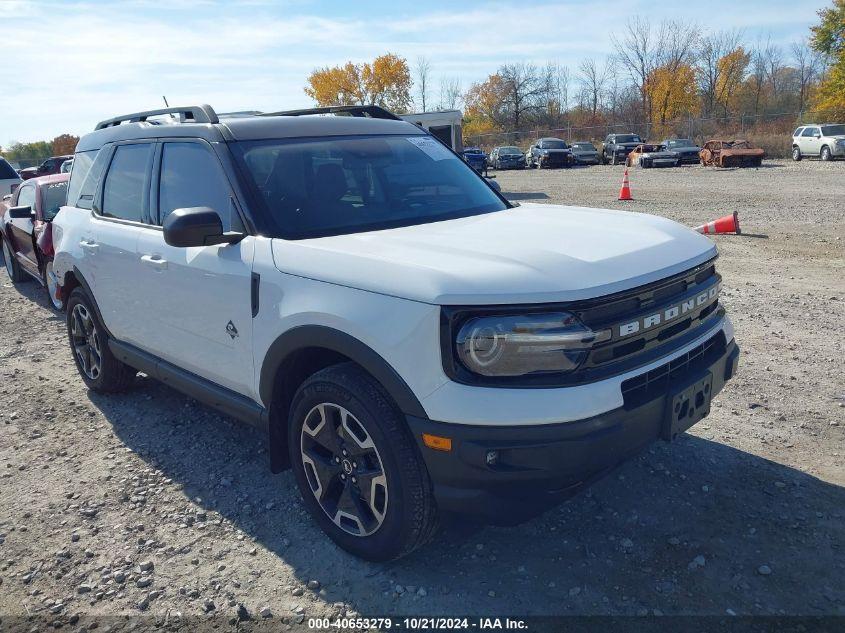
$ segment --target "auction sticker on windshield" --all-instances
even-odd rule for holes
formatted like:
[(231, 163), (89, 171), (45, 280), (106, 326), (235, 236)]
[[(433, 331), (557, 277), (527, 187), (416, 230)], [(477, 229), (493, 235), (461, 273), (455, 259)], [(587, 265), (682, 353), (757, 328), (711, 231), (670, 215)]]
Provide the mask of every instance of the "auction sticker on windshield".
[(419, 148), (435, 161), (453, 158), (457, 158), (446, 147), (437, 141), (429, 137), (416, 136), (414, 137), (408, 137), (407, 140)]

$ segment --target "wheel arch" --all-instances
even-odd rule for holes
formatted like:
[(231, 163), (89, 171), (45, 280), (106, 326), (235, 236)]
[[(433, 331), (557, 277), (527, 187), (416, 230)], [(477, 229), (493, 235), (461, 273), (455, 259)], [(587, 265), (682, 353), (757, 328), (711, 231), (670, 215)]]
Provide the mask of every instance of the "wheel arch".
[(267, 408), (271, 466), (272, 472), (279, 472), (288, 466), (287, 443), (287, 428), (289, 412), (293, 397), (299, 387), (307, 378), (325, 367), (344, 362), (354, 362), (381, 384), (404, 414), (419, 417), (426, 417), (425, 411), (415, 394), (397, 372), (383, 357), (370, 347), (347, 333), (325, 326), (307, 325), (296, 327), (279, 336), (269, 347), (262, 364), (259, 379), (259, 397)]

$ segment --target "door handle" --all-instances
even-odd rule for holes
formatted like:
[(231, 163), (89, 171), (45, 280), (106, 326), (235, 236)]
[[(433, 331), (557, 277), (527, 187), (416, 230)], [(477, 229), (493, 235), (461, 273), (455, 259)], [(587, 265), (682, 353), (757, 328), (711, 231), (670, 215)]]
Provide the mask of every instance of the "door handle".
[(93, 241), (82, 240), (79, 245), (85, 250), (92, 252), (96, 251), (98, 247), (97, 243)]
[(145, 264), (150, 266), (157, 270), (163, 270), (167, 269), (168, 265), (167, 260), (163, 259), (158, 255), (141, 255), (141, 261)]

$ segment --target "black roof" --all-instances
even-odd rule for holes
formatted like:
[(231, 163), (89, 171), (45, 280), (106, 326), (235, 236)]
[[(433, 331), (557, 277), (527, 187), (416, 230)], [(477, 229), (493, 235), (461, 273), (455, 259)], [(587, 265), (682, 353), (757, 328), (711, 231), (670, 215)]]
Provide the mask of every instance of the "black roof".
[[(329, 113), (324, 114), (325, 110), (316, 109), (309, 111), (293, 111), (289, 113), (248, 115), (218, 120), (216, 115), (207, 122), (196, 122), (187, 120), (168, 122), (137, 120), (139, 114), (111, 119), (98, 125), (98, 129), (82, 137), (77, 147), (77, 152), (95, 150), (110, 142), (141, 139), (176, 138), (201, 138), (211, 142), (353, 135), (371, 134), (380, 135), (426, 135), (425, 131), (413, 124), (402, 120), (364, 116), (347, 116)], [(321, 116), (303, 116), (311, 113), (325, 115)], [(134, 122), (128, 117), (135, 117)]]

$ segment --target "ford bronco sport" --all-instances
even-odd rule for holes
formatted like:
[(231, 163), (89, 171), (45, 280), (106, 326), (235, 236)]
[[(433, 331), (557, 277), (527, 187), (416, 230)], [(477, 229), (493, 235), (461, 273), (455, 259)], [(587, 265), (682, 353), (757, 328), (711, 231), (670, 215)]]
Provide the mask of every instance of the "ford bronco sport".
[(126, 388), (139, 370), (217, 409), (266, 429), (272, 472), (290, 467), (314, 521), (340, 546), (366, 559), (385, 560), (406, 554), (433, 536), (439, 514), (459, 512), (493, 523), (511, 523), (564, 499), (660, 438), (670, 440), (709, 413), (711, 399), (736, 372), (738, 353), (731, 324), (720, 304), (715, 245), (707, 238), (664, 218), (634, 213), (540, 204), (512, 205), (446, 146), (420, 128), (372, 105), (223, 118), (207, 105), (139, 113), (102, 122), (78, 143), (66, 204), (55, 221), (55, 269), (66, 297), (69, 344), (82, 379), (93, 391), (112, 392)]

